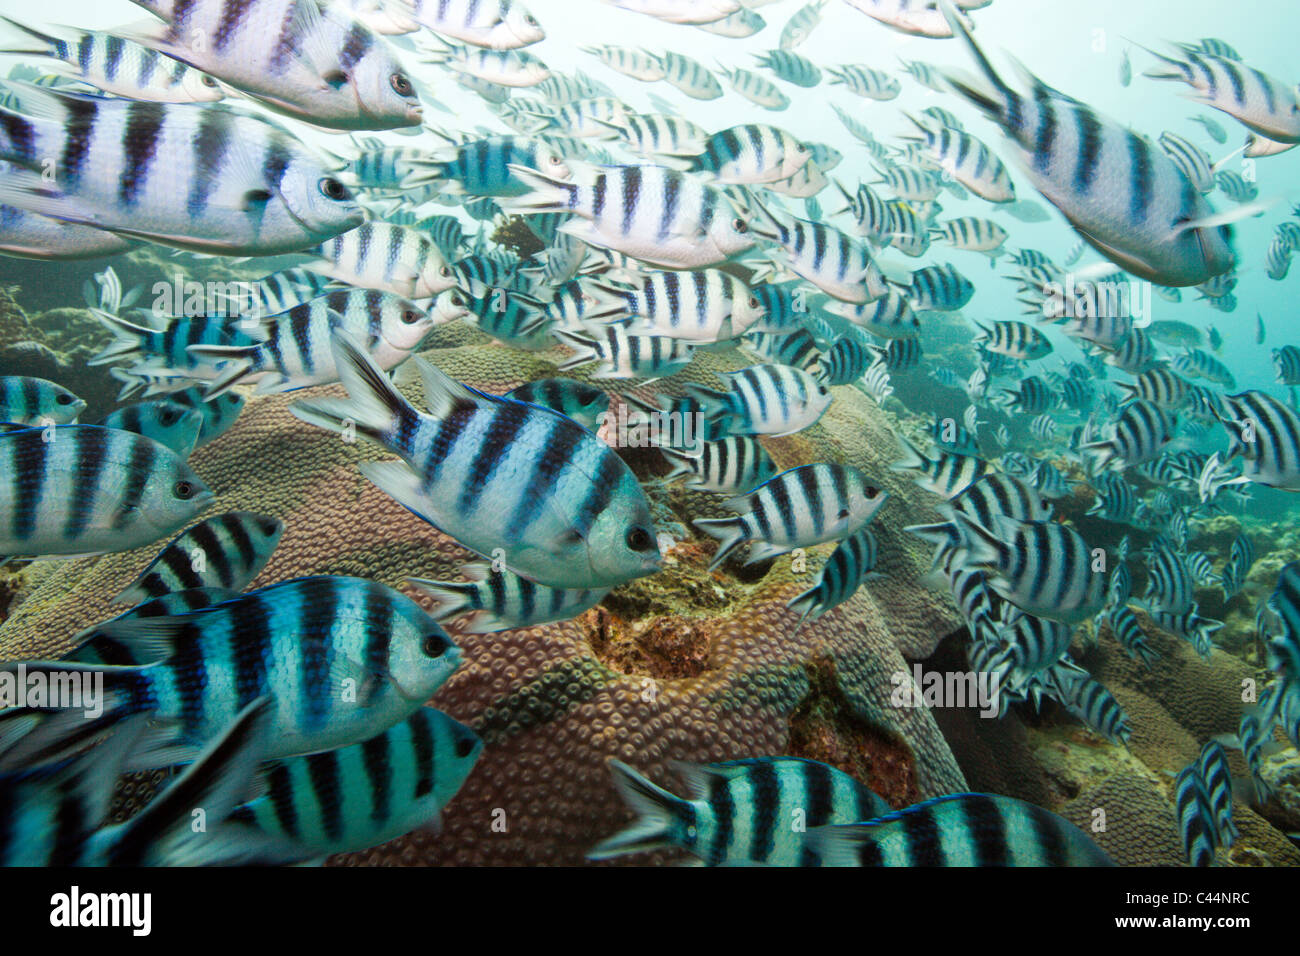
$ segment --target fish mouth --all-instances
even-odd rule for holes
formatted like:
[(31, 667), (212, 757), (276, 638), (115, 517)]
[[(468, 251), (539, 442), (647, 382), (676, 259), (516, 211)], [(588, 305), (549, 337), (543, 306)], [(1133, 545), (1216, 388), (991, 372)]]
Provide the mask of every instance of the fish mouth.
[(438, 671), (438, 680), (433, 690), (413, 690), (406, 688), (398, 678), (390, 674), (390, 679), (394, 688), (400, 697), (406, 701), (421, 704), (425, 703), (436, 689), (453, 673), (458, 669), (464, 657), (464, 651), (458, 646), (452, 643), (445, 652), (437, 659)]

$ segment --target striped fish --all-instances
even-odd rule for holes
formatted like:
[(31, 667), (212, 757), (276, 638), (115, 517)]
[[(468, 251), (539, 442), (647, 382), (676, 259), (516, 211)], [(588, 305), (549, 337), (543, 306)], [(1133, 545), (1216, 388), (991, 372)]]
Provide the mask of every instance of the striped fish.
[(683, 117), (626, 113), (619, 119), (610, 124), (620, 131), (624, 148), (631, 152), (647, 158), (676, 159), (698, 155), (703, 150), (710, 133)]
[(825, 224), (788, 216), (777, 217), (756, 201), (752, 204), (757, 215), (751, 224), (755, 233), (781, 247), (776, 254), (782, 265), (828, 294), (842, 301), (861, 304), (884, 297), (888, 290), (882, 274), (866, 248), (842, 232)]
[(235, 511), (214, 515), (191, 527), (172, 540), (146, 567), (136, 579), (114, 598), (115, 603), (136, 605), (172, 592), (208, 588), (220, 588), (230, 592), (241, 592), (264, 567), (278, 544), (284, 530), (283, 522), (271, 516)]
[(838, 68), (827, 68), (827, 72), (832, 76), (831, 84), (841, 84), (849, 91), (858, 96), (875, 101), (887, 101), (897, 98), (901, 92), (901, 85), (897, 79), (884, 72), (862, 65), (845, 65)]
[(1141, 661), (1150, 670), (1156, 661), (1160, 655), (1149, 646), (1146, 637), (1134, 612), (1127, 606), (1120, 604), (1111, 611), (1108, 617), (1111, 632), (1130, 658)]
[(910, 370), (918, 366), (922, 356), (921, 346), (918, 338), (892, 339), (885, 348), (872, 345), (872, 349), (890, 372), (898, 372)]
[(890, 383), (888, 366), (886, 361), (878, 355), (876, 359), (861, 379), (854, 384), (880, 406), (893, 392), (893, 388)]
[(1152, 543), (1148, 561), (1148, 587), (1145, 597), (1150, 610), (1164, 612), (1171, 615), (1181, 615), (1193, 609), (1194, 603), (1195, 581), (1184, 556), (1162, 541), (1158, 540)]
[(771, 70), (779, 79), (802, 88), (813, 88), (821, 82), (821, 70), (810, 60), (790, 50), (773, 50), (765, 53), (755, 54), (761, 67)]
[(942, 452), (936, 459), (927, 457), (901, 435), (895, 436), (902, 449), (904, 458), (890, 466), (893, 471), (914, 472), (916, 484), (928, 491), (950, 500), (962, 494), (975, 482), (991, 473), (992, 465), (978, 457)]
[(590, 309), (584, 318), (589, 320), (622, 315), (632, 317), (624, 327), (631, 333), (642, 335), (658, 335), (695, 343), (705, 344), (728, 340), (740, 336), (765, 317), (762, 302), (742, 281), (729, 273), (711, 269), (688, 272), (656, 271), (638, 279), (631, 290), (596, 282), (593, 287), (613, 297), (606, 307)]
[(6, 477), (0, 484), (0, 555), (78, 555), (131, 550), (173, 533), (209, 505), (214, 495), (179, 456), (152, 439), (126, 431), (87, 425), (63, 425), (48, 429), (27, 429), (0, 434), (0, 473)]
[(1223, 622), (1201, 616), (1197, 605), (1193, 604), (1189, 610), (1179, 613), (1160, 610), (1153, 610), (1152, 619), (1156, 626), (1191, 643), (1196, 651), (1207, 663), (1211, 661), (1214, 644), (1212, 640), (1212, 634), (1223, 627)]
[(1127, 523), (1132, 520), (1137, 502), (1132, 486), (1115, 472), (1103, 471), (1091, 480), (1096, 494), (1093, 504), (1085, 514), (1096, 514), (1110, 521)]
[(728, 128), (713, 135), (706, 141), (704, 150), (693, 160), (689, 171), (703, 174), (703, 178), (722, 184), (734, 185), (771, 183), (792, 177), (811, 159), (811, 150), (789, 133), (775, 126), (751, 123)]
[(106, 32), (49, 27), (44, 31), (34, 30), (6, 16), (3, 20), (36, 42), (26, 48), (10, 47), (2, 52), (50, 57), (58, 61), (60, 74), (79, 80), (113, 95), (144, 101), (179, 103), (213, 102), (223, 99), (225, 93), (214, 78), (192, 68), (185, 63), (129, 39)]
[(1205, 788), (1220, 846), (1229, 847), (1235, 842), (1238, 832), (1233, 820), (1233, 785), (1226, 754), (1221, 744), (1215, 740), (1210, 740), (1202, 748), (1196, 762), (1196, 772)]
[(391, 293), (361, 289), (342, 289), (264, 320), (265, 340), (249, 346), (189, 346), (189, 353), (196, 358), (223, 363), (220, 373), (208, 383), (204, 398), (211, 400), (238, 384), (255, 380), (258, 395), (339, 381), (331, 348), (332, 335), (343, 333), (365, 343), (367, 353), (383, 370), (391, 369), (408, 359), (434, 324), (434, 319), (407, 300)]
[(809, 617), (817, 618), (848, 600), (864, 582), (878, 576), (874, 573), (878, 547), (875, 537), (869, 529), (864, 528), (842, 540), (824, 564), (816, 585), (791, 600), (786, 607), (800, 615), (800, 624)]
[(822, 12), (828, 0), (812, 0), (798, 9), (791, 17), (782, 30), (779, 41), (780, 49), (786, 51), (792, 50), (806, 42), (815, 28), (819, 25), (822, 19)]
[(673, 764), (690, 794), (684, 799), (658, 786), (621, 761), (611, 758), (608, 763), (618, 793), (638, 817), (630, 826), (597, 845), (588, 854), (588, 859), (599, 860), (666, 847), (681, 848), (707, 865), (819, 865), (819, 858), (809, 845), (806, 832), (820, 826), (874, 818), (889, 810), (884, 801), (861, 783), (827, 764), (791, 757), (766, 757), (707, 765)]
[(750, 493), (736, 497), (724, 503), (736, 516), (717, 519), (694, 519), (693, 525), (720, 541), (709, 570), (719, 567), (731, 552), (743, 544), (750, 543), (746, 566), (780, 555), (795, 549), (844, 538), (865, 527), (888, 497), (888, 493), (869, 484), (867, 479), (857, 468), (829, 463), (819, 463), (794, 468), (776, 475)]
[(955, 248), (989, 255), (991, 262), (996, 260), (1009, 234), (994, 221), (982, 217), (967, 216), (956, 218), (939, 223), (931, 231), (932, 237), (949, 243)]
[(598, 46), (579, 47), (582, 51), (596, 57), (603, 64), (613, 70), (631, 78), (645, 82), (654, 82), (664, 79), (666, 74), (663, 62), (660, 58), (643, 49), (637, 49), (609, 44)]
[(1215, 172), (1215, 185), (1232, 201), (1239, 204), (1249, 203), (1258, 198), (1258, 186), (1234, 170), (1224, 169)]
[(675, 170), (659, 166), (591, 166), (572, 163), (573, 181), (556, 180), (520, 166), (509, 168), (534, 191), (509, 204), (508, 212), (527, 214), (570, 211), (576, 215), (561, 230), (597, 247), (624, 253), (656, 266), (675, 269), (710, 267), (752, 247), (754, 239), (745, 220), (737, 215), (722, 192)]
[[(249, 786), (266, 745), (269, 728), (267, 700), (260, 699), (250, 704), (195, 760), (137, 814), (124, 823), (108, 825), (111, 799), (127, 753), (147, 730), (143, 716), (108, 724), (104, 741), (72, 758), (46, 766), (0, 774), (0, 801), (5, 802), (7, 827), (0, 835), (0, 866), (173, 866), (275, 864), (301, 862), (301, 855), (223, 823)], [(201, 805), (207, 826), (197, 827), (191, 809)]]
[(103, 427), (127, 431), (152, 439), (170, 450), (183, 459), (187, 459), (196, 447), (203, 423), (203, 415), (196, 409), (166, 400), (139, 403), (124, 407), (112, 413), (99, 423)]
[(1024, 361), (1030, 361), (1042, 358), (1051, 353), (1053, 349), (1050, 341), (1036, 329), (1026, 323), (1011, 321), (994, 321), (990, 326), (974, 323), (981, 333), (972, 343), (978, 347), (991, 352)]
[(788, 108), (791, 100), (774, 84), (762, 77), (750, 71), (738, 68), (729, 69), (720, 65), (719, 69), (734, 91), (761, 108), (773, 111), (780, 111)]
[(339, 235), (310, 251), (324, 261), (310, 263), (308, 267), (339, 282), (363, 288), (380, 290), (408, 298), (429, 298), (455, 286), (455, 278), (451, 267), (432, 238), (413, 228), (371, 221)]
[(913, 272), (908, 293), (914, 309), (922, 311), (956, 311), (968, 304), (975, 291), (974, 285), (952, 266), (948, 264), (940, 266), (929, 266)]
[(435, 32), (467, 43), (492, 49), (515, 49), (539, 42), (545, 38), (545, 31), (537, 20), (523, 5), (515, 0), (399, 0), (399, 8), (419, 24)]
[(1273, 350), (1272, 354), (1274, 366), (1276, 373), (1276, 380), (1279, 384), (1291, 386), (1300, 384), (1300, 347), (1292, 346), (1285, 346), (1281, 348)]
[(1069, 676), (1062, 676), (1059, 668), (1054, 677), (1059, 688), (1058, 700), (1070, 713), (1110, 741), (1127, 746), (1132, 733), (1126, 713), (1115, 698), (1102, 684), (1083, 673), (1073, 673)]
[(1215, 187), (1213, 162), (1210, 156), (1198, 146), (1186, 139), (1171, 132), (1164, 132), (1158, 140), (1160, 146), (1193, 186), (1202, 194), (1211, 192)]
[(1262, 392), (1249, 391), (1223, 398), (1220, 419), (1227, 429), (1231, 440), (1228, 458), (1240, 455), (1244, 461), (1243, 475), (1250, 481), (1267, 486), (1287, 490), (1300, 490), (1300, 417), (1276, 399)]
[(550, 69), (539, 57), (520, 49), (494, 50), (453, 44), (440, 40), (441, 46), (429, 51), (430, 57), (426, 62), (441, 64), (455, 74), (471, 76), (477, 80), (507, 88), (536, 87), (552, 76)]
[(405, 720), (366, 741), (335, 750), (272, 761), (260, 770), (267, 792), (233, 810), (229, 820), (300, 850), (304, 858), (322, 859), (329, 855), (364, 850), (415, 830), (437, 829), (442, 808), (453, 798), (474, 767), (484, 743), (472, 730), (437, 710), (421, 707)]
[(947, 126), (934, 127), (907, 115), (917, 129), (917, 135), (910, 140), (920, 144), (925, 155), (940, 169), (977, 196), (993, 203), (1013, 203), (1016, 197), (1014, 185), (1007, 169), (985, 144), (970, 134)]
[(204, 389), (199, 386), (182, 391), (169, 393), (168, 400), (199, 411), (201, 418), (201, 426), (196, 447), (201, 447), (224, 433), (240, 415), (245, 403), (244, 397), (234, 392), (229, 392), (210, 401), (203, 397)]
[(837, 301), (827, 302), (826, 311), (845, 319), (875, 336), (888, 339), (916, 337), (920, 333), (921, 325), (906, 296), (891, 288), (885, 295), (871, 302), (860, 304)]
[(1197, 765), (1193, 763), (1179, 771), (1175, 779), (1175, 808), (1177, 813), (1180, 833), (1189, 864), (1195, 867), (1207, 867), (1213, 864), (1218, 843), (1213, 810), (1204, 782), (1197, 772)]
[[(70, 222), (106, 229), (126, 238), (139, 238), (210, 254), (268, 255), (299, 250), (359, 225), (364, 217), (348, 190), (299, 139), (265, 119), (228, 110), (219, 105), (164, 104), (94, 97), (33, 88), (23, 91), (25, 115), (0, 107), (0, 158), (26, 168), (0, 178), (0, 203)], [(45, 182), (35, 170), (44, 156), (63, 157), (56, 185)]]
[[(205, 360), (189, 352), (191, 346), (213, 345), (241, 348), (255, 345), (260, 337), (248, 334), (240, 328), (244, 323), (233, 323), (224, 317), (204, 315), (164, 319), (162, 328), (137, 325), (98, 309), (91, 309), (92, 314), (116, 337), (114, 343), (88, 360), (87, 365), (96, 366), (132, 359), (136, 363), (131, 369), (113, 369), (114, 376), (125, 382), (120, 399), (146, 386), (146, 396), (183, 390), (196, 378), (216, 376), (219, 362)], [(247, 332), (255, 332), (251, 322)]]
[[(993, 794), (969, 793), (943, 796), (898, 810), (866, 822), (823, 826), (809, 833), (809, 842), (827, 866), (918, 867), (1049, 867), (1110, 866), (1114, 863), (1082, 830), (1058, 815), (1018, 799)], [(912, 0), (870, 0), (875, 6), (883, 3), (906, 4)], [(869, 0), (851, 0), (860, 9)]]
[(873, 363), (875, 356), (858, 338), (851, 336), (841, 336), (835, 340), (831, 347), (821, 360), (820, 364), (824, 374), (824, 381), (831, 386), (847, 385), (861, 378), (869, 366)]
[(963, 514), (955, 517), (966, 553), (966, 568), (988, 572), (990, 586), (1003, 598), (1032, 615), (1066, 623), (1077, 623), (1094, 616), (1103, 606), (1106, 587), (1105, 575), (1092, 571), (1093, 554), (1081, 536), (1070, 527), (1050, 521), (1019, 521), (1004, 515), (995, 515), (990, 529), (979, 525)]
[(726, 415), (732, 416), (732, 434), (781, 436), (795, 433), (816, 423), (829, 406), (832, 399), (828, 386), (806, 371), (783, 365), (756, 365), (734, 372), (720, 375), (728, 381), (729, 390), (723, 393), (692, 384), (686, 384), (687, 392), (698, 404), (705, 417), (711, 419)]
[[(342, 11), (299, 0), (250, 0), (232, 5), (223, 0), (135, 0), (167, 23), (140, 28), (131, 38), (251, 94), (271, 108), (330, 129), (379, 130), (420, 125), (422, 113), (413, 82), (401, 68), (387, 44), (370, 29)], [(195, 36), (211, 38), (207, 43), (194, 43)]]
[(14, 375), (2, 375), (0, 379), (0, 425), (70, 424), (86, 409), (86, 402), (56, 383), (45, 379)]
[(552, 587), (589, 588), (608, 587), (658, 570), (661, 560), (647, 502), (633, 474), (612, 449), (574, 421), (546, 408), (474, 392), (422, 360), (417, 360), (429, 413), (418, 412), (391, 384), (381, 370), (355, 344), (335, 336), (335, 361), (350, 398), (300, 401), (289, 408), (301, 420), (338, 432), (354, 422), (356, 431), (402, 457), (401, 461), (363, 463), (362, 473), (390, 496), (470, 549), (489, 558), (500, 548), (510, 570)]
[(1183, 355), (1175, 358), (1172, 364), (1175, 369), (1186, 374), (1205, 379), (1226, 388), (1236, 388), (1236, 380), (1230, 370), (1214, 356), (1200, 349), (1188, 348)]
[(1176, 419), (1172, 414), (1148, 401), (1137, 400), (1127, 404), (1113, 427), (1113, 436), (1103, 440), (1082, 443), (1081, 450), (1093, 456), (1093, 470), (1122, 469), (1155, 459), (1174, 438)]
[(441, 192), (476, 197), (511, 198), (527, 195), (531, 184), (513, 171), (516, 166), (560, 180), (568, 180), (571, 175), (570, 167), (551, 146), (536, 138), (503, 135), (480, 137), (434, 150), (424, 157), (408, 160), (411, 170), (404, 183), (404, 189), (435, 181)]
[(1037, 376), (1029, 376), (1021, 381), (1017, 390), (1013, 391), (1008, 389), (1001, 390), (1006, 408), (1026, 414), (1035, 415), (1043, 413), (1053, 406), (1059, 399), (1059, 395)]
[(900, 63), (906, 73), (923, 86), (936, 92), (948, 92), (942, 77), (937, 69), (931, 65), (921, 61), (908, 61), (900, 59)]
[(1028, 75), (1033, 88), (1031, 96), (1014, 91), (999, 77), (963, 22), (943, 9), (952, 31), (961, 37), (993, 91), (978, 90), (961, 77), (947, 77), (957, 91), (999, 125), (1018, 148), (1025, 167), (1036, 188), (1065, 215), (1082, 237), (1104, 256), (1140, 278), (1166, 286), (1190, 286), (1227, 271), (1233, 264), (1227, 228), (1217, 223), (1214, 210), (1193, 188), (1168, 156), (1147, 140)]
[(607, 393), (592, 385), (565, 378), (547, 378), (531, 382), (505, 393), (504, 398), (532, 404), (555, 411), (570, 418), (592, 432), (596, 431), (609, 409), (610, 399)]
[[(152, 769), (182, 760), (216, 737), (250, 701), (265, 695), (272, 701), (266, 760), (346, 746), (379, 734), (416, 711), (457, 668), (462, 655), (445, 631), (411, 599), (377, 582), (351, 577), (317, 576), (288, 580), (193, 612), (166, 617), (123, 617), (98, 626), (96, 630), (138, 652), (157, 653), (161, 659), (150, 665), (106, 668), (65, 663), (28, 665), (29, 674), (65, 669), (103, 675), (105, 719), (145, 712), (156, 722), (156, 731), (138, 741), (124, 765), (130, 770)], [(85, 721), (80, 712), (56, 709), (5, 756), (29, 760), (56, 741), (59, 725)]]
[(560, 364), (559, 369), (565, 371), (594, 361), (600, 364), (591, 377), (598, 379), (643, 379), (649, 381), (675, 374), (687, 366), (693, 358), (694, 345), (667, 336), (632, 334), (622, 327), (608, 326), (589, 336), (556, 329), (553, 334), (561, 343), (574, 350), (574, 354)]
[(609, 589), (563, 589), (544, 586), (508, 571), (494, 570), (489, 563), (473, 563), (461, 569), (469, 581), (465, 583), (411, 578), (407, 580), (438, 603), (433, 616), (440, 622), (463, 616), (465, 620), (460, 626), (469, 633), (491, 633), (572, 619), (595, 605), (608, 593)]
[(1177, 374), (1162, 366), (1158, 366), (1138, 375), (1135, 383), (1116, 383), (1126, 393), (1124, 397), (1127, 402), (1137, 399), (1165, 410), (1178, 410), (1185, 404), (1188, 396), (1188, 383)]
[(702, 442), (698, 456), (667, 447), (659, 449), (673, 467), (665, 477), (666, 481), (686, 476), (685, 487), (701, 491), (733, 495), (747, 494), (777, 474), (777, 469), (770, 456), (755, 437), (744, 436), (729, 436), (715, 441)]
[(1254, 548), (1249, 538), (1243, 533), (1239, 533), (1232, 544), (1229, 558), (1224, 567), (1221, 576), (1221, 583), (1224, 593), (1225, 601), (1231, 598), (1241, 590), (1254, 563)]
[(1161, 62), (1143, 75), (1151, 78), (1184, 82), (1195, 91), (1194, 100), (1226, 113), (1253, 131), (1275, 142), (1294, 144), (1300, 142), (1300, 100), (1294, 87), (1256, 69), (1248, 67), (1234, 58), (1226, 58), (1183, 46), (1181, 58), (1168, 57), (1151, 51)]
[(718, 81), (707, 68), (694, 59), (670, 50), (663, 55), (662, 60), (665, 72), (664, 80), (692, 99), (701, 100), (712, 100), (721, 97), (724, 91)]

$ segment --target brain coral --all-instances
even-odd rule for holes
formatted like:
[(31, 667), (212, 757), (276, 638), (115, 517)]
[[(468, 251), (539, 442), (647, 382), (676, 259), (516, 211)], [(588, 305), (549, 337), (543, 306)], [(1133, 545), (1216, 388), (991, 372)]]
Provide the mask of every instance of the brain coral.
[[(906, 657), (925, 657), (958, 623), (946, 597), (919, 585), (929, 554), (901, 530), (904, 525), (934, 519), (928, 496), (887, 468), (896, 455), (888, 417), (860, 393), (843, 387), (822, 422), (801, 434), (767, 442), (780, 467), (832, 459), (857, 465), (893, 496), (876, 520), (884, 577), (869, 583), (847, 604), (798, 629), (785, 601), (812, 584), (830, 545), (809, 552), (805, 569), (789, 556), (744, 570), (729, 563), (712, 575), (706, 569), (713, 542), (686, 539), (670, 550), (664, 572), (625, 586), (576, 621), (492, 635), (454, 634), (467, 660), (431, 703), (476, 728), (488, 743), (477, 767), (451, 808), (441, 837), (418, 833), (346, 860), (355, 863), (572, 863), (630, 817), (610, 785), (605, 760), (616, 755), (670, 786), (669, 760), (709, 761), (791, 752), (829, 761), (866, 780), (896, 805), (965, 788), (965, 779), (930, 712), (891, 706), (892, 674), (907, 671)], [(378, 491), (356, 471), (356, 462), (387, 456), (373, 444), (350, 444), (290, 417), (287, 395), (253, 399), (230, 432), (197, 452), (192, 463), (218, 495), (214, 510), (248, 509), (277, 515), (288, 529), (256, 586), (311, 573), (360, 574), (403, 589), (406, 576), (454, 578), (469, 553)], [(153, 555), (152, 548), (57, 565), (0, 629), (0, 658), (49, 657), (66, 651), (74, 633), (117, 612), (108, 602)], [(521, 354), (457, 329), (427, 356), (453, 376), (485, 391), (500, 392), (554, 372), (555, 353)], [(653, 474), (666, 470), (656, 453), (628, 451), (658, 510), (678, 526), (718, 508), (715, 498), (657, 484)], [(681, 379), (719, 385), (712, 372), (751, 364), (734, 352), (704, 352)], [(638, 391), (643, 398), (682, 390), (677, 378)], [(414, 399), (419, 386), (401, 386)]]

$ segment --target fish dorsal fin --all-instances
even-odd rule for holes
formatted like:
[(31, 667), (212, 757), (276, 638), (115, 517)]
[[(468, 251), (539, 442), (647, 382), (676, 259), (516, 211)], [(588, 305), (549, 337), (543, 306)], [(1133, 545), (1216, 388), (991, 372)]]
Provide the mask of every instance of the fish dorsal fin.
[(440, 420), (448, 417), (459, 408), (469, 405), (477, 405), (481, 396), (468, 387), (456, 381), (425, 359), (416, 356), (414, 361), (419, 372), (425, 395), (425, 403), (431, 415)]

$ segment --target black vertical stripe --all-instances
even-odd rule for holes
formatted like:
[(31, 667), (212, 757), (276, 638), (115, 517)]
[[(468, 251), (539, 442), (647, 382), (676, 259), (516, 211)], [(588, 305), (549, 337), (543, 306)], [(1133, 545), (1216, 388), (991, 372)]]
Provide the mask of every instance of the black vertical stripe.
[(371, 820), (378, 824), (386, 823), (390, 815), (393, 793), (393, 768), (391, 756), (391, 743), (389, 733), (384, 732), (369, 739), (362, 744), (362, 756), (368, 782), (371, 800)]
[(306, 758), (308, 773), (320, 813), (322, 826), (327, 837), (332, 840), (339, 840), (343, 831), (341, 778), (338, 755), (338, 751), (329, 751), (315, 754)]
[(150, 169), (156, 156), (166, 115), (164, 106), (158, 103), (131, 101), (128, 107), (122, 143), (123, 155), (123, 169), (119, 182), (119, 200), (126, 205), (133, 205), (139, 197), (139, 192), (148, 180)]

